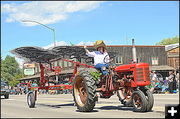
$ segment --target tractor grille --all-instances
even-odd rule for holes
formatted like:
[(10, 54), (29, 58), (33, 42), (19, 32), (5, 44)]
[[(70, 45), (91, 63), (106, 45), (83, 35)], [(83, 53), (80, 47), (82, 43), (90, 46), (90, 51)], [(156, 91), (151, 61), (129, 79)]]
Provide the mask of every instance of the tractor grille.
[[(147, 67), (143, 68), (137, 68), (136, 71), (136, 76), (137, 82), (146, 81), (150, 81), (149, 72), (149, 68)], [(145, 78), (145, 79), (144, 80), (144, 78)]]
[(150, 80), (149, 67), (143, 69), (146, 69), (144, 71), (146, 79), (146, 81), (150, 81)]
[(136, 76), (137, 82), (143, 81), (144, 80), (143, 75), (143, 69), (141, 68), (137, 68), (136, 71)]

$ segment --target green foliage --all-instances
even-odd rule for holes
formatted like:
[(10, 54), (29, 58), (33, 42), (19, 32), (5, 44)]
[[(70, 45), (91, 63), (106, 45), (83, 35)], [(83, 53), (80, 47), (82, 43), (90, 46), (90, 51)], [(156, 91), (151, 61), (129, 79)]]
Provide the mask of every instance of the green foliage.
[(4, 79), (6, 82), (7, 80), (11, 87), (12, 86), (13, 86), (18, 83), (17, 79), (24, 77), (22, 70), (22, 69), (19, 68), (19, 65), (15, 59), (16, 58), (8, 55), (7, 55), (5, 59), (6, 60), (2, 60), (1, 58), (1, 79)]
[(20, 82), (14, 79), (10, 81), (9, 80), (9, 85), (12, 87), (14, 87)]
[(176, 37), (168, 38), (164, 39), (157, 43), (155, 44), (158, 45), (168, 45), (172, 44), (179, 43), (179, 36), (174, 36)]
[(100, 79), (100, 76), (103, 74), (99, 72), (90, 72), (91, 76), (93, 76), (93, 79), (96, 80)]

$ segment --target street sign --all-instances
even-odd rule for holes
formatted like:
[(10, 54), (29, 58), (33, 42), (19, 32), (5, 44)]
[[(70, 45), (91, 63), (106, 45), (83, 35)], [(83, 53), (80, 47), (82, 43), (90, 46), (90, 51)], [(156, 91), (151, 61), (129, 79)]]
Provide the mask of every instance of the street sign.
[(34, 75), (35, 73), (34, 68), (26, 68), (28, 69), (24, 69), (24, 75)]

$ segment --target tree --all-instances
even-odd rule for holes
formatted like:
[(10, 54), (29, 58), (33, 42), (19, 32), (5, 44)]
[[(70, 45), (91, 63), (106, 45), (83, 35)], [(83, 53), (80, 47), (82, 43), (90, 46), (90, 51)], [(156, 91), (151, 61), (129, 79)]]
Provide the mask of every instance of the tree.
[(1, 58), (1, 79), (5, 79), (3, 80), (8, 81), (11, 86), (13, 86), (17, 84), (18, 83), (17, 79), (24, 77), (22, 70), (19, 68), (19, 64), (18, 63), (15, 59), (16, 58), (8, 55), (7, 55), (5, 59), (6, 60), (2, 60)]
[(172, 44), (179, 43), (179, 36), (174, 36), (176, 37), (168, 38), (164, 39), (157, 43), (155, 44), (158, 45), (168, 45)]
[(20, 82), (14, 79), (10, 81), (9, 80), (9, 85), (12, 87), (14, 87)]

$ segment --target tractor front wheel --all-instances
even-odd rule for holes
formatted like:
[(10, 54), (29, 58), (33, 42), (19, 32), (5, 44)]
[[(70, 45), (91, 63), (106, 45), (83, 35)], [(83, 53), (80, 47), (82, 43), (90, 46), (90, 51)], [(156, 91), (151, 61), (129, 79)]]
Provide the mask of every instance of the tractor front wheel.
[(146, 110), (147, 112), (152, 110), (152, 108), (154, 104), (154, 99), (153, 95), (148, 88), (143, 87), (142, 89), (141, 87), (141, 91), (145, 94), (148, 104), (147, 102), (147, 109)]
[(27, 101), (29, 108), (34, 108), (35, 106), (35, 96), (33, 92), (29, 92), (27, 96)]
[(134, 111), (137, 112), (145, 112), (147, 108), (147, 104), (148, 104), (147, 100), (144, 94), (141, 90), (137, 90), (133, 92), (132, 97), (132, 104), (134, 108)]
[(80, 112), (88, 112), (92, 111), (95, 105), (95, 101), (97, 100), (96, 93), (96, 87), (95, 82), (89, 72), (85, 71), (81, 71), (75, 78), (73, 88), (73, 95), (75, 103), (75, 105), (76, 105)]

